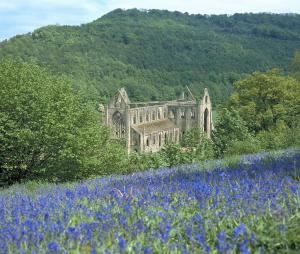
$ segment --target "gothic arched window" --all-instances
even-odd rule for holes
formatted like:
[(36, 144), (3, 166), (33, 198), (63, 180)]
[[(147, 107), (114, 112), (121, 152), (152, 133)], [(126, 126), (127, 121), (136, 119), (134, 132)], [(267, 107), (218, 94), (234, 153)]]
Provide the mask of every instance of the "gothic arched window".
[(175, 117), (174, 110), (170, 110), (169, 113), (169, 117), (170, 119), (174, 119)]
[(180, 113), (181, 118), (185, 118), (185, 111), (186, 110), (182, 109), (181, 108)]
[(126, 134), (126, 129), (125, 122), (122, 115), (119, 111), (118, 111), (113, 114), (112, 119), (113, 127), (115, 136), (119, 138), (124, 138)]
[(195, 119), (195, 111), (191, 111), (191, 119)]
[(207, 108), (206, 108), (204, 112), (204, 132), (206, 132), (207, 134), (209, 127), (209, 120), (208, 122), (209, 112)]

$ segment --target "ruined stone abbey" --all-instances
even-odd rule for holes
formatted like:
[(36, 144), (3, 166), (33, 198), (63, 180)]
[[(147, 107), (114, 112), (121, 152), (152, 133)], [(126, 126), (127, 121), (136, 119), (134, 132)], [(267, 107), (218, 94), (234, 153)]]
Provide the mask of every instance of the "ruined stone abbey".
[(212, 112), (211, 101), (207, 89), (204, 90), (204, 94), (202, 99), (198, 103), (188, 87), (177, 100), (167, 101), (141, 102), (130, 102), (129, 98), (124, 88), (120, 89), (110, 101), (108, 106), (102, 109), (104, 124), (111, 127), (113, 136), (116, 138), (125, 140), (128, 153), (133, 151), (140, 152), (155, 152), (160, 150), (167, 141), (178, 142), (181, 136), (188, 130), (194, 127), (200, 128), (210, 136), (212, 128)]

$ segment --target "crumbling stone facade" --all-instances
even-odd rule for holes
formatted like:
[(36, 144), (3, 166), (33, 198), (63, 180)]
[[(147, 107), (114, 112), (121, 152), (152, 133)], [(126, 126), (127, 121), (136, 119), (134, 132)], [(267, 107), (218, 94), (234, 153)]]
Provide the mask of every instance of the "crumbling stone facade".
[(105, 125), (111, 127), (113, 137), (125, 140), (128, 153), (133, 151), (140, 152), (154, 152), (159, 151), (168, 140), (174, 142), (179, 142), (180, 137), (188, 130), (194, 127), (200, 128), (210, 136), (212, 128), (212, 109), (210, 97), (207, 89), (204, 90), (204, 94), (202, 99), (198, 103), (187, 86), (179, 99), (170, 101), (138, 102), (130, 102), (129, 98), (124, 88), (121, 88), (110, 101), (107, 107), (102, 107), (103, 119)]

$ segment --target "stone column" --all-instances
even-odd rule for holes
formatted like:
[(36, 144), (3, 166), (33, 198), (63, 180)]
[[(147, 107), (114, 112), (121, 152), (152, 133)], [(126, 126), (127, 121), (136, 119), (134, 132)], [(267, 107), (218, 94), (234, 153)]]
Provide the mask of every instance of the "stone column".
[(126, 134), (127, 138), (126, 143), (127, 153), (130, 154), (131, 150), (131, 132), (130, 134), (131, 130), (131, 118), (130, 109), (128, 105), (127, 104), (125, 112), (126, 118), (126, 130), (127, 136)]
[(191, 114), (192, 110), (191, 112), (191, 107), (186, 107), (185, 110), (185, 129), (188, 130), (191, 128)]
[(140, 152), (143, 152), (144, 150), (144, 148), (145, 144), (144, 139), (145, 141), (144, 130), (143, 133), (140, 133)]

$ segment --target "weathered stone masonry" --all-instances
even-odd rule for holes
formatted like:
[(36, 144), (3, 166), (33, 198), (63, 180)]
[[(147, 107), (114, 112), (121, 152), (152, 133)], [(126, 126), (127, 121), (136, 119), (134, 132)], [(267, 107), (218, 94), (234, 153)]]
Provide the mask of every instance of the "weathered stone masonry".
[(126, 146), (128, 153), (133, 151), (142, 152), (155, 152), (160, 150), (167, 140), (175, 142), (179, 141), (180, 136), (184, 134), (186, 130), (196, 127), (200, 128), (210, 136), (212, 128), (212, 112), (211, 101), (207, 89), (204, 90), (204, 95), (201, 101), (198, 103), (187, 86), (180, 99), (169, 101), (162, 101), (142, 103), (131, 103), (127, 94), (124, 88), (118, 90), (114, 97), (110, 100), (109, 105), (102, 109), (104, 124), (112, 128), (112, 134), (115, 138), (124, 139), (126, 142)]

